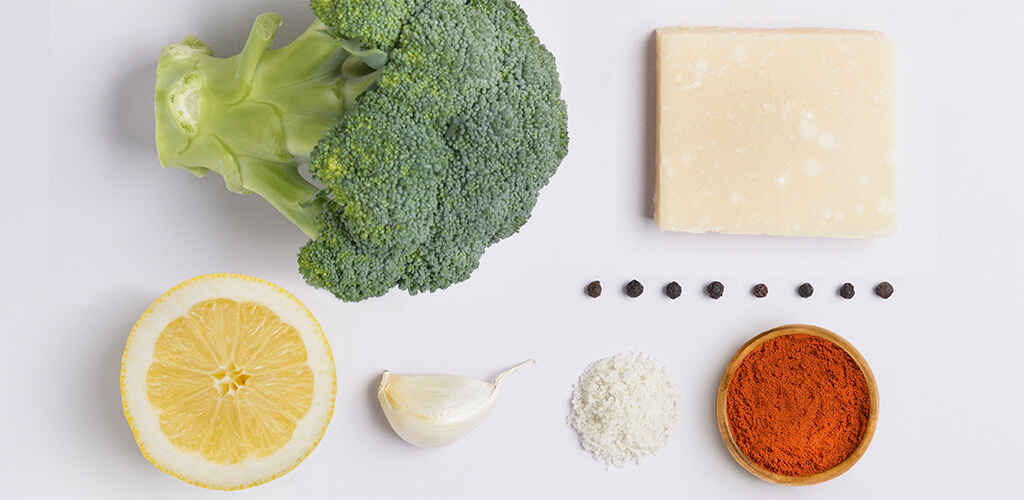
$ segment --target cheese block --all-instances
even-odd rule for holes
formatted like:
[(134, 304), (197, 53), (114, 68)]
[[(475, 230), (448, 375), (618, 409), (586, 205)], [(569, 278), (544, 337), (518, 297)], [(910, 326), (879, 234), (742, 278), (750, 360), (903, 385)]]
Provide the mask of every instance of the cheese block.
[(657, 127), (655, 217), (661, 230), (674, 231), (860, 238), (892, 235), (896, 226), (896, 169), (894, 163), (894, 52), (890, 40), (882, 33), (852, 30), (689, 28), (663, 28), (656, 31), (657, 85)]

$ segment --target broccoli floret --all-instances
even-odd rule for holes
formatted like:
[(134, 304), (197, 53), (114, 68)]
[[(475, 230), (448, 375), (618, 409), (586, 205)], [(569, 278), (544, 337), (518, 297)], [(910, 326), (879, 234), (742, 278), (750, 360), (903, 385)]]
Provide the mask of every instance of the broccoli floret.
[[(299, 252), (299, 270), (311, 285), (327, 289), (345, 301), (382, 295), (396, 286), (413, 294), (445, 288), (470, 277), (486, 247), (517, 232), (529, 217), (539, 194), (568, 151), (567, 118), (554, 58), (537, 39), (523, 11), (510, 0), (313, 0), (311, 5), (319, 20), (296, 41), (280, 49), (267, 50), (281, 19), (267, 13), (259, 18), (241, 56), (217, 60), (194, 36), (165, 49), (158, 76), (158, 145), (163, 165), (183, 166), (200, 174), (212, 169), (223, 175), (231, 191), (259, 193), (312, 237)], [(298, 173), (307, 158), (313, 184)], [(231, 82), (236, 70), (244, 90)], [(252, 67), (251, 77), (239, 69)]]

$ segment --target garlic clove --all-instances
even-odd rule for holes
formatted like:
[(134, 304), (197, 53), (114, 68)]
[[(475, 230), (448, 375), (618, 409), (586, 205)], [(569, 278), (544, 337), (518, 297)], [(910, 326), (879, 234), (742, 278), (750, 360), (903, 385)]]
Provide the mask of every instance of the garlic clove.
[(403, 440), (420, 447), (441, 447), (455, 442), (476, 427), (489, 413), (497, 401), (501, 381), (508, 374), (531, 362), (531, 360), (514, 367), (499, 375), (493, 383), (463, 376), (427, 374), (399, 375), (385, 370), (378, 391), (378, 398), (389, 424)]

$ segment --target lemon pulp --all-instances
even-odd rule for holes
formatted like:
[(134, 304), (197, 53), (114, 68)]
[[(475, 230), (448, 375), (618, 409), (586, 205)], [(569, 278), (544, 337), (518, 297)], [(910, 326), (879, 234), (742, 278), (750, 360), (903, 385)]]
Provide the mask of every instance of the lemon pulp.
[(204, 301), (194, 305), (187, 314), (174, 320), (164, 329), (156, 343), (153, 363), (148, 370), (146, 384), (148, 400), (158, 411), (162, 431), (174, 445), (186, 451), (197, 452), (213, 463), (239, 463), (250, 455), (268, 456), (289, 441), (298, 421), (308, 412), (313, 392), (313, 377), (306, 360), (306, 351), (298, 332), (291, 326), (282, 322), (274, 312), (262, 305), (221, 298)]

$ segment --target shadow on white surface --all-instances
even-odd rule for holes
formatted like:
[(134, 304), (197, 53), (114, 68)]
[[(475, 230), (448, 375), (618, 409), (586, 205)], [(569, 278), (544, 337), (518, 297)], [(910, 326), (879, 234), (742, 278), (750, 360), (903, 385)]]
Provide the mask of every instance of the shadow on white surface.
[(89, 339), (97, 347), (80, 352), (85, 356), (82, 360), (83, 376), (72, 383), (78, 386), (77, 394), (79, 398), (76, 405), (85, 415), (85, 420), (92, 423), (87, 438), (94, 449), (105, 448), (104, 460), (117, 466), (120, 471), (151, 478), (162, 473), (150, 465), (140, 452), (123, 411), (119, 388), (121, 360), (128, 336), (137, 318), (151, 303), (152, 298), (140, 292), (106, 298), (90, 308), (88, 314), (82, 315), (83, 322), (73, 334)]
[(370, 378), (366, 385), (367, 389), (366, 395), (368, 402), (367, 408), (370, 414), (370, 419), (377, 432), (385, 434), (389, 438), (400, 439), (393, 431), (382, 410), (378, 398), (378, 391), (381, 379), (379, 375)]
[(656, 146), (657, 130), (656, 126), (657, 102), (655, 37), (653, 30), (648, 37), (645, 45), (644, 58), (645, 83), (641, 94), (644, 99), (644, 104), (642, 108), (645, 147), (637, 152), (643, 156), (636, 162), (643, 167), (644, 187), (640, 210), (644, 217), (650, 219), (654, 219), (654, 204), (656, 180)]
[(156, 57), (147, 53), (142, 53), (137, 57), (132, 57), (130, 67), (118, 81), (117, 86), (110, 89), (113, 93), (106, 101), (114, 104), (109, 110), (108, 125), (111, 129), (109, 135), (123, 150), (140, 150), (145, 154), (155, 153), (155, 119), (153, 113), (154, 90), (156, 75)]
[[(702, 434), (715, 438), (722, 443), (721, 432), (718, 425), (716, 405), (719, 385), (722, 373), (716, 373), (714, 379), (716, 383), (706, 383), (702, 386), (707, 393), (701, 395), (703, 401), (710, 402), (702, 407), (705, 414), (696, 419), (707, 425)], [(717, 460), (725, 460), (732, 463), (733, 459), (723, 442), (722, 445), (712, 447), (718, 457)], [(719, 365), (724, 369), (732, 358), (734, 352), (730, 350), (723, 356), (715, 356), (715, 359), (720, 360)]]
[[(93, 324), (83, 325), (83, 329), (78, 334), (94, 338), (102, 347), (88, 363), (90, 374), (78, 381), (81, 386), (82, 406), (95, 414), (95, 421), (101, 424), (95, 437), (106, 443), (113, 443), (113, 447), (133, 459), (141, 457), (139, 450), (123, 412), (119, 388), (121, 359), (128, 336), (137, 318), (131, 311), (144, 311), (150, 301), (146, 298), (135, 298), (131, 300), (111, 300), (108, 314), (99, 315)], [(125, 303), (136, 305), (138, 307), (123, 307)]]

